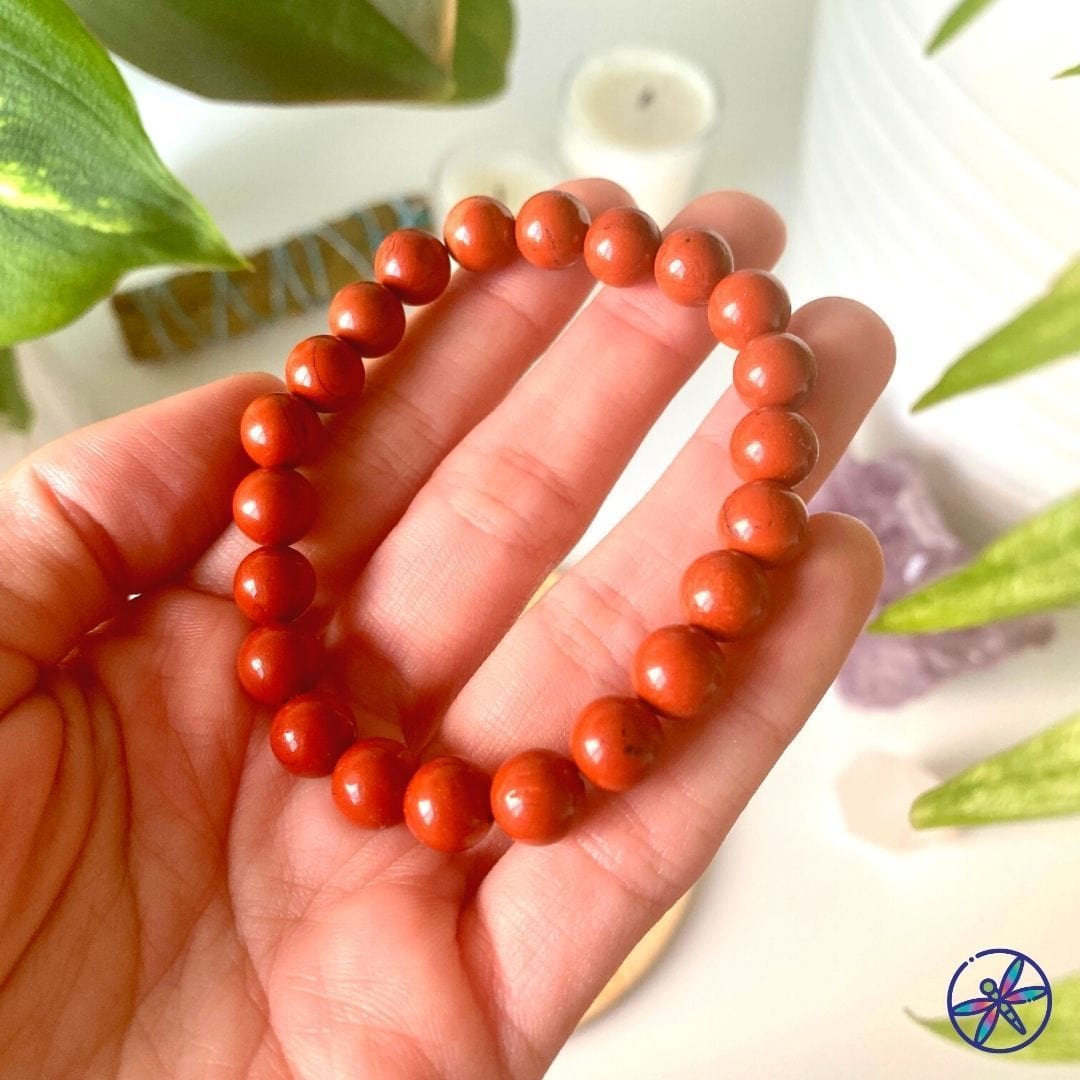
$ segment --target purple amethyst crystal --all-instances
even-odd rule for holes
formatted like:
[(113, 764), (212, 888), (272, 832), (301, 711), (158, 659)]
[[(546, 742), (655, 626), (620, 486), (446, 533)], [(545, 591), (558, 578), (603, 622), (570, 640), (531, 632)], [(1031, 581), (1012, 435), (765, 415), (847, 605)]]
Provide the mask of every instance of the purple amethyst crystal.
[[(861, 462), (848, 455), (839, 464), (811, 504), (814, 511), (839, 511), (861, 519), (875, 532), (885, 555), (885, 579), (875, 610), (968, 562), (973, 551), (946, 528), (915, 460), (908, 454), (895, 454), (879, 460)], [(947, 678), (987, 667), (1025, 647), (1047, 644), (1053, 635), (1053, 623), (1046, 617), (1026, 617), (969, 629), (911, 636), (861, 634), (839, 676), (837, 686), (846, 699), (868, 707), (896, 706), (923, 694)]]

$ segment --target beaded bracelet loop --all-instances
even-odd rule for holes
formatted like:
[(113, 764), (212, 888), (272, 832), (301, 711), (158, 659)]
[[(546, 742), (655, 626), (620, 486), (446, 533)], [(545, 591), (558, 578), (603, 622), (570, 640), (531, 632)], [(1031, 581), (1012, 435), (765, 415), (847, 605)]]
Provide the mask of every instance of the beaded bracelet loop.
[[(241, 561), (234, 579), (237, 607), (256, 625), (240, 646), (236, 667), (242, 687), (257, 703), (277, 707), (268, 733), (273, 753), (287, 770), (302, 777), (330, 776), (333, 801), (346, 818), (362, 828), (380, 829), (404, 822), (419, 841), (442, 852), (461, 852), (482, 840), (494, 821), (514, 840), (543, 845), (562, 838), (584, 811), (588, 784), (607, 792), (627, 791), (656, 766), (664, 744), (663, 725), (699, 717), (715, 705), (726, 683), (722, 644), (756, 633), (769, 608), (769, 569), (797, 556), (807, 529), (807, 506), (792, 488), (807, 477), (818, 460), (818, 441), (812, 426), (796, 411), (811, 395), (816, 376), (815, 356), (804, 342), (786, 331), (791, 312), (788, 294), (775, 275), (759, 270), (735, 270), (729, 245), (717, 232), (704, 228), (680, 228), (664, 238), (650, 217), (632, 206), (607, 210), (593, 221), (580, 199), (555, 189), (532, 196), (516, 217), (495, 199), (475, 195), (462, 201), (447, 215), (443, 242), (417, 229), (402, 229), (385, 238), (375, 257), (375, 280), (350, 283), (335, 296), (329, 308), (329, 331), (298, 343), (285, 362), (287, 393), (266, 394), (252, 401), (241, 421), (241, 444), (257, 467), (236, 488), (232, 511), (239, 529), (260, 545)], [(719, 342), (738, 350), (733, 373), (734, 389), (749, 410), (730, 436), (732, 464), (743, 483), (726, 498), (717, 517), (721, 549), (701, 555), (685, 570), (679, 590), (686, 623), (658, 628), (643, 640), (632, 663), (633, 696), (604, 696), (587, 705), (575, 719), (568, 755), (530, 748), (502, 762), (493, 777), (460, 757), (444, 756), (419, 763), (404, 744), (388, 738), (360, 738), (348, 702), (328, 691), (315, 691), (324, 657), (318, 637), (296, 624), (316, 596), (316, 573), (309, 560), (292, 546), (311, 528), (317, 513), (316, 491), (297, 467), (315, 462), (323, 441), (322, 414), (354, 405), (365, 387), (364, 358), (389, 354), (405, 335), (404, 305), (428, 304), (440, 297), (450, 280), (450, 256), (467, 272), (496, 272), (522, 257), (539, 268), (562, 269), (581, 260), (604, 286), (625, 287), (651, 280), (678, 305), (706, 308), (709, 326)]]

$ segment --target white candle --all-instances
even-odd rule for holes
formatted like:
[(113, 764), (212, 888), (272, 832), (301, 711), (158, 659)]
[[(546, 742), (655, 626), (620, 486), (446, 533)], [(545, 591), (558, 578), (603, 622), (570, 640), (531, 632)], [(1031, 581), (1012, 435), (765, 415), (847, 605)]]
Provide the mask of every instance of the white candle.
[(472, 139), (452, 151), (438, 167), (433, 186), (433, 215), (436, 226), (440, 228), (449, 210), (460, 200), (471, 195), (487, 195), (502, 201), (515, 215), (526, 199), (537, 192), (551, 188), (562, 179), (557, 170), (536, 151), (515, 145), (507, 139)]
[(561, 131), (561, 151), (570, 172), (577, 176), (603, 176), (621, 183), (642, 208), (664, 225), (691, 197), (716, 125), (718, 110), (716, 88), (700, 68), (686, 59), (663, 51), (638, 47), (624, 47), (591, 56), (572, 75), (566, 94)]

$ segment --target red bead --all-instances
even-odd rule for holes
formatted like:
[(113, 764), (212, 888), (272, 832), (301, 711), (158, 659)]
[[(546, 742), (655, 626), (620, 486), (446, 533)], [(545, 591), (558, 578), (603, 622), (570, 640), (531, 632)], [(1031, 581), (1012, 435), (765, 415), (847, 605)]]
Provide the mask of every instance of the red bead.
[(421, 305), (432, 302), (442, 294), (448, 285), (451, 270), (449, 256), (445, 246), (435, 237), (419, 229), (405, 228), (389, 234), (378, 247), (374, 263), (375, 279), (396, 294), (404, 304)]
[(406, 790), (416, 768), (415, 760), (403, 744), (387, 738), (370, 738), (357, 742), (344, 751), (334, 768), (331, 789), (334, 802), (345, 817), (362, 828), (380, 829), (399, 824), (404, 818), (404, 801)]
[(490, 777), (474, 765), (457, 757), (445, 756), (431, 760), (420, 766), (407, 787), (404, 799), (404, 815), (406, 824), (415, 837), (427, 846), (446, 853), (460, 852), (480, 842), (488, 832), (493, 819), (490, 803)]
[(393, 351), (401, 341), (405, 332), (405, 315), (401, 300), (385, 286), (371, 281), (359, 281), (344, 286), (333, 298), (329, 311), (329, 324), (331, 332), (356, 347), (363, 357), (378, 357)]
[(717, 701), (724, 685), (725, 663), (720, 649), (708, 634), (696, 627), (673, 625), (658, 629), (645, 638), (634, 657), (631, 674), (635, 691), (642, 700), (665, 716), (688, 720), (704, 712)]
[(719, 515), (718, 530), (721, 539), (731, 548), (744, 553), (767, 565), (780, 564), (793, 558), (804, 541), (808, 523), (807, 509), (800, 496), (781, 484), (771, 481), (755, 481), (735, 489), (724, 502)]
[(732, 273), (718, 284), (708, 299), (708, 321), (714, 335), (720, 342), (734, 349), (743, 349), (756, 337), (785, 330), (791, 317), (791, 303), (786, 289), (776, 277), (767, 271), (746, 269)]
[(290, 468), (257, 469), (243, 479), (237, 487), (233, 499), (233, 517), (240, 529), (250, 538), (263, 545), (289, 544), (301, 539), (309, 530), (315, 519), (317, 511), (317, 498), (313, 487), (305, 477)]
[(754, 632), (762, 622), (767, 611), (768, 591), (767, 579), (760, 566), (748, 556), (733, 550), (720, 550), (701, 556), (688, 567), (682, 579), (680, 589), (681, 601), (689, 623), (725, 640), (742, 638)]
[(316, 589), (316, 574), (309, 560), (294, 548), (277, 546), (263, 546), (249, 553), (240, 563), (234, 577), (233, 592), (236, 604), (247, 618), (261, 624), (289, 622), (297, 618), (308, 608), (314, 597)]
[(745, 481), (774, 480), (789, 486), (797, 485), (810, 474), (817, 462), (819, 453), (818, 438), (812, 426), (798, 413), (784, 409), (769, 407), (755, 410), (745, 415), (734, 428), (731, 438), (732, 463), (738, 476)]
[(586, 235), (584, 251), (585, 262), (591, 274), (606, 286), (624, 287), (651, 280), (655, 260), (661, 241), (660, 231), (656, 224), (647, 214), (633, 207), (621, 207), (605, 211), (591, 225)]
[(714, 231), (706, 228), (683, 228), (675, 231), (665, 238), (659, 248), (654, 265), (655, 280), (664, 294), (679, 305), (701, 307), (706, 305), (717, 283), (732, 272), (734, 263), (731, 250), (725, 239)]
[(311, 406), (292, 394), (274, 393), (260, 396), (252, 401), (243, 414), (241, 421), (241, 442), (246, 452), (257, 465), (264, 467), (295, 465), (308, 462), (315, 456), (323, 441), (324, 431), (317, 415)]
[(532, 264), (544, 269), (559, 269), (571, 266), (581, 258), (590, 221), (589, 213), (583, 203), (574, 196), (564, 191), (552, 190), (537, 194), (528, 199), (518, 214), (516, 225), (516, 240), (519, 251)]
[(241, 644), (237, 659), (237, 671), (241, 684), (250, 697), (263, 704), (276, 705), (311, 688), (319, 677), (322, 657), (320, 644), (314, 637), (293, 627), (272, 625), (253, 629)]
[(366, 378), (363, 360), (359, 352), (343, 340), (327, 335), (316, 335), (301, 341), (290, 352), (285, 364), (286, 382), (292, 393), (308, 402), (315, 408), (324, 412), (336, 412), (360, 397)]
[(797, 409), (808, 400), (816, 379), (817, 367), (814, 355), (804, 341), (788, 332), (756, 336), (737, 354), (733, 369), (733, 384), (742, 401), (750, 408), (773, 406)]
[(335, 695), (312, 693), (294, 697), (286, 702), (276, 713), (270, 727), (269, 738), (273, 753), (286, 770), (296, 775), (310, 778), (325, 776), (334, 771), (336, 763), (355, 738), (354, 718), (347, 704)]
[(640, 700), (627, 697), (609, 696), (593, 701), (578, 715), (570, 740), (572, 755), (578, 769), (599, 789), (615, 792), (626, 791), (639, 782), (657, 764), (663, 745), (663, 732), (656, 715)]
[(586, 795), (584, 786), (574, 762), (549, 750), (533, 749), (518, 754), (504, 761), (495, 774), (491, 788), (491, 805), (496, 823), (513, 839), (530, 844), (543, 845), (555, 842), (565, 836), (584, 809)]
[(452, 208), (447, 216), (444, 229), (444, 241), (451, 255), (464, 269), (475, 272), (486, 272), (504, 268), (517, 259), (518, 251), (516, 242), (514, 216), (504, 204), (488, 196), (472, 196), (461, 201)]

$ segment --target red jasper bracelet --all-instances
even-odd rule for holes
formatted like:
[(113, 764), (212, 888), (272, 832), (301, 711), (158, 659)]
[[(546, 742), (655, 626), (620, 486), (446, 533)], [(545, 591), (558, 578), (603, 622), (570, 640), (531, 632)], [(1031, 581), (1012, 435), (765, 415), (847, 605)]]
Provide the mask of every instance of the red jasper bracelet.
[[(241, 418), (241, 443), (257, 467), (237, 487), (232, 510), (239, 529), (260, 545), (240, 562), (233, 585), (237, 606), (256, 626), (240, 646), (237, 665), (240, 682), (255, 702), (278, 707), (270, 727), (270, 747), (285, 769), (305, 778), (332, 775), (331, 796), (343, 815), (361, 828), (378, 829), (404, 822), (420, 841), (442, 852), (461, 852), (482, 840), (494, 820), (513, 839), (540, 845), (561, 839), (581, 815), (587, 798), (585, 780), (603, 791), (624, 792), (651, 772), (665, 742), (661, 721), (678, 722), (706, 714), (725, 688), (725, 660), (719, 644), (756, 632), (769, 610), (768, 569), (795, 557), (805, 537), (808, 510), (792, 488), (808, 476), (818, 460), (816, 432), (797, 411), (813, 390), (817, 366), (808, 345), (786, 331), (792, 308), (782, 283), (764, 270), (734, 270), (729, 244), (711, 229), (682, 228), (663, 238), (654, 221), (635, 207), (607, 210), (593, 222), (577, 197), (551, 190), (529, 198), (516, 218), (499, 201), (479, 196), (464, 199), (447, 216), (443, 242), (417, 229), (400, 229), (381, 242), (375, 261), (375, 281), (350, 283), (333, 298), (329, 314), (331, 334), (308, 338), (293, 349), (286, 362), (287, 393), (270, 393), (254, 400)], [(384, 356), (399, 344), (405, 332), (404, 304), (429, 304), (442, 294), (450, 279), (450, 255), (465, 271), (491, 273), (523, 257), (538, 268), (564, 268), (583, 258), (592, 275), (606, 286), (625, 287), (653, 280), (674, 303), (704, 308), (717, 340), (737, 350), (733, 387), (750, 410), (731, 433), (732, 464), (744, 483), (725, 499), (717, 520), (722, 549), (701, 556), (685, 571), (679, 592), (687, 624), (661, 627), (641, 642), (630, 673), (636, 697), (605, 696), (584, 707), (572, 729), (569, 758), (545, 749), (529, 749), (504, 761), (493, 777), (461, 758), (444, 756), (419, 764), (404, 744), (385, 738), (359, 739), (349, 704), (331, 692), (313, 692), (323, 667), (321, 642), (295, 623), (316, 596), (316, 573), (306, 557), (290, 546), (309, 531), (317, 512), (315, 490), (296, 467), (313, 463), (323, 440), (322, 414), (353, 405), (365, 387), (364, 357)]]

